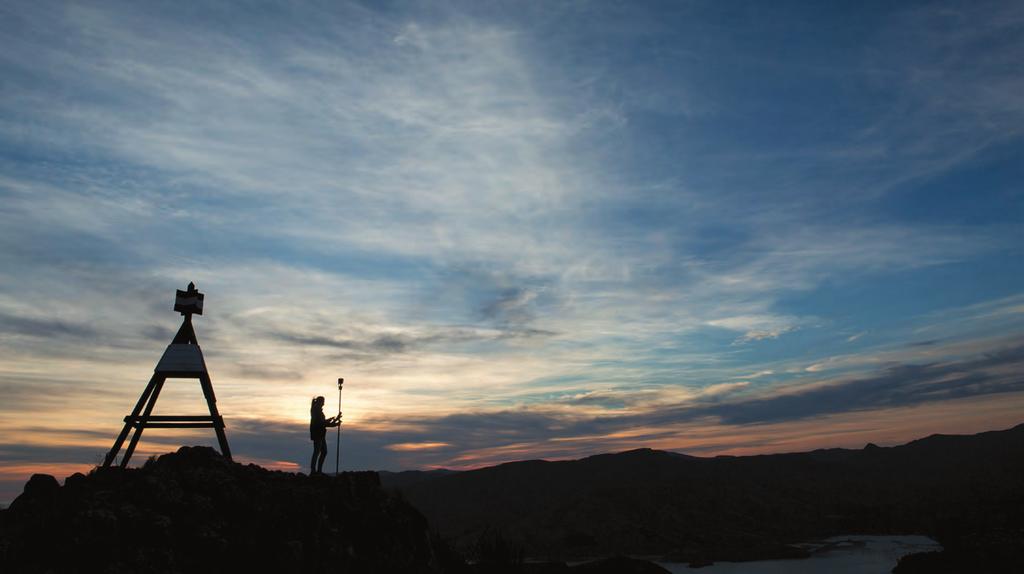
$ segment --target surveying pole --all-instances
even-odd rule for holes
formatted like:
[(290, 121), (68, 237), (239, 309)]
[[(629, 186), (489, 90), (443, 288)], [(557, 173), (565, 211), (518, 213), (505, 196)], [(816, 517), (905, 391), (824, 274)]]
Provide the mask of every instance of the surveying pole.
[(341, 412), (341, 392), (343, 387), (344, 379), (339, 377), (338, 382), (338, 416), (339, 416), (336, 434), (336, 477), (339, 473), (340, 461), (340, 430), (341, 420), (340, 416)]

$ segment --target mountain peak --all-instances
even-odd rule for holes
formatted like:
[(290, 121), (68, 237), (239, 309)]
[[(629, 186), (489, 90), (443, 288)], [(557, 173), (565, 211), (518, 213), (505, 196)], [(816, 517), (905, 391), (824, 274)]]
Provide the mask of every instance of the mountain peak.
[[(208, 447), (183, 447), (177, 451), (149, 460), (142, 468), (97, 468), (88, 475), (76, 474), (66, 480), (63, 488), (49, 475), (36, 475), (0, 519), (0, 542), (6, 550), (0, 557), (0, 570), (11, 572), (50, 571), (75, 572), (92, 569), (88, 565), (104, 565), (104, 570), (190, 572), (227, 571), (323, 571), (327, 569), (361, 572), (438, 572), (437, 557), (449, 555), (444, 546), (431, 537), (426, 520), (411, 504), (381, 489), (377, 472), (354, 472), (333, 476), (305, 476), (231, 462)], [(52, 552), (58, 542), (62, 552)]]

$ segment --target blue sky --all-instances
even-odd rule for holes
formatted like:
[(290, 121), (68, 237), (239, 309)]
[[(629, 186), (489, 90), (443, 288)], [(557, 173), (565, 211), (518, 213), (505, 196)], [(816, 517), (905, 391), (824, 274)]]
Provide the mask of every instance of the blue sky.
[[(66, 470), (94, 464), (109, 444), (176, 326), (171, 291), (193, 280), (207, 295), (207, 312), (196, 325), (237, 453), (250, 460), (291, 469), (307, 457), (303, 427), (310, 395), (334, 393), (333, 379), (345, 375), (347, 468), (465, 467), (527, 457), (570, 457), (647, 445), (703, 454), (761, 452), (906, 440), (930, 432), (970, 432), (1020, 422), (1024, 303), (1022, 154), (1024, 127), (1024, 9), (1013, 3), (524, 2), (151, 4), (10, 2), (0, 8), (0, 265), (0, 479), (18, 484), (31, 469)], [(151, 433), (141, 443), (145, 455), (210, 437)], [(162, 396), (160, 408), (195, 410), (198, 388)]]

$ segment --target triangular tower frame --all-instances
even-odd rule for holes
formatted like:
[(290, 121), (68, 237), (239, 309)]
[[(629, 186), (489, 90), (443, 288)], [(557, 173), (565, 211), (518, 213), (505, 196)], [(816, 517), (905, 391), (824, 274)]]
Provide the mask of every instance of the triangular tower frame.
[[(184, 317), (181, 327), (159, 361), (150, 380), (131, 413), (124, 418), (125, 425), (104, 460), (103, 467), (111, 467), (129, 434), (134, 431), (119, 464), (122, 468), (126, 467), (145, 428), (214, 428), (222, 455), (231, 461), (231, 455), (225, 432), (223, 419), (218, 411), (213, 386), (192, 323), (192, 314), (202, 314), (204, 295), (196, 290), (194, 284), (190, 283), (187, 291), (178, 290), (175, 307)], [(156, 416), (151, 414), (165, 382), (177, 378), (199, 380), (209, 411), (210, 415), (168, 415)]]

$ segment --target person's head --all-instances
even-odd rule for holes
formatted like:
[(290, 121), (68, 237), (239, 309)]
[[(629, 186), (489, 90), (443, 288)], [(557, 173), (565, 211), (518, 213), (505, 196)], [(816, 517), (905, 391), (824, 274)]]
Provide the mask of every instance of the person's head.
[(312, 401), (311, 405), (311, 409), (322, 409), (326, 399), (322, 396), (316, 396)]

